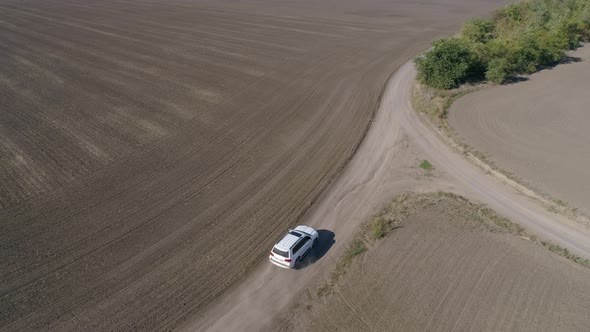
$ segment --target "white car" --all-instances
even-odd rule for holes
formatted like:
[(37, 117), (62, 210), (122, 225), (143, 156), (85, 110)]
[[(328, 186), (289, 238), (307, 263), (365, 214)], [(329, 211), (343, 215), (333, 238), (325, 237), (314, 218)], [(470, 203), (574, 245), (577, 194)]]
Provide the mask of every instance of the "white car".
[(289, 230), (285, 235), (272, 249), (269, 256), (270, 262), (282, 268), (293, 268), (297, 262), (302, 260), (318, 242), (319, 236), (318, 232), (314, 229), (308, 226), (300, 225), (293, 230)]

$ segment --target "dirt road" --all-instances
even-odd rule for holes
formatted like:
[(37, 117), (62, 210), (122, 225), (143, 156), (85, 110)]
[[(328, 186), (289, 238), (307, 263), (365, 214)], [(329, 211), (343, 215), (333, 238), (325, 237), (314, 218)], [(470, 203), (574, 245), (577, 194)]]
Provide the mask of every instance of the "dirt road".
[(590, 131), (588, 127), (590, 116), (588, 111), (589, 97), (587, 83), (590, 78), (590, 44), (572, 52), (571, 57), (578, 60), (536, 73), (523, 82), (483, 90), (466, 96), (456, 101), (449, 111), (449, 123), (466, 142), (477, 150), (483, 153), (498, 166), (512, 173), (538, 191), (564, 201), (586, 214), (590, 214), (590, 168), (585, 165), (590, 164)]
[[(424, 123), (411, 108), (409, 97), (415, 73), (412, 63), (406, 63), (395, 74), (388, 83), (379, 109), (367, 136), (344, 172), (320, 199), (318, 203), (304, 220), (312, 227), (333, 231), (335, 242), (328, 252), (318, 262), (298, 271), (284, 271), (275, 268), (265, 261), (261, 262), (254, 273), (238, 287), (218, 302), (212, 308), (186, 326), (188, 331), (198, 327), (202, 330), (223, 331), (237, 329), (258, 330), (270, 322), (274, 314), (281, 311), (299, 292), (315, 280), (326, 277), (360, 225), (382, 205), (396, 194), (409, 190), (420, 191), (442, 190), (455, 192), (488, 205), (501, 215), (518, 223), (540, 237), (552, 241), (586, 257), (590, 257), (590, 231), (558, 215), (552, 213), (492, 177), (484, 173), (446, 145), (443, 139)], [(428, 159), (436, 167), (435, 176), (425, 176), (417, 166), (421, 159)]]

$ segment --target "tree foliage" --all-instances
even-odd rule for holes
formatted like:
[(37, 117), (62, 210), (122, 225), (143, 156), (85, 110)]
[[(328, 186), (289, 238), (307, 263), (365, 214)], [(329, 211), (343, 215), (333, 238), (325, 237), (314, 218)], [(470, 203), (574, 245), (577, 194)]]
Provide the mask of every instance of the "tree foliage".
[(590, 41), (590, 0), (526, 0), (520, 3), (510, 4), (495, 12), (491, 19), (474, 19), (464, 25), (458, 37), (443, 39), (435, 42), (432, 49), (416, 59), (419, 80), (426, 85), (441, 89), (454, 88), (468, 80), (476, 81), (485, 80), (495, 83), (499, 83), (512, 76), (532, 73), (544, 67), (554, 65), (563, 59), (566, 51), (577, 48), (581, 43)]
[(462, 35), (464, 39), (471, 43), (486, 43), (495, 38), (495, 27), (493, 22), (488, 20), (477, 19), (473, 19), (464, 25), (462, 29)]
[(470, 52), (463, 40), (454, 38), (437, 40), (434, 44), (432, 50), (428, 52), (423, 56), (416, 59), (419, 79), (430, 86), (441, 89), (449, 89), (457, 87), (466, 78), (470, 65)]
[(495, 58), (490, 61), (485, 75), (486, 80), (496, 84), (502, 83), (508, 76), (510, 72), (510, 68), (508, 60), (504, 58)]

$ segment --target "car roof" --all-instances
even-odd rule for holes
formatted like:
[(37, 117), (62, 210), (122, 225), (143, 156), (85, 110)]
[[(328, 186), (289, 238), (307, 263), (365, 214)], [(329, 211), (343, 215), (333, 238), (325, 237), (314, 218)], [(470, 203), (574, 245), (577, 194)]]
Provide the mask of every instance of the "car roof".
[(294, 230), (289, 230), (288, 233), (274, 246), (277, 248), (284, 251), (289, 251), (305, 234), (302, 233)]
[(293, 230), (300, 232), (300, 233), (304, 233), (307, 235), (311, 235), (315, 232), (317, 232), (311, 227), (303, 225), (299, 225)]

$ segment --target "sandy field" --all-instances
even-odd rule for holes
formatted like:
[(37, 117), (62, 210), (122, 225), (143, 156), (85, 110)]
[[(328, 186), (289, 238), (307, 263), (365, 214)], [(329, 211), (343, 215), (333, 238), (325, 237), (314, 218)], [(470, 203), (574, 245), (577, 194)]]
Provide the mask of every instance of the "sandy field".
[(590, 165), (590, 131), (587, 126), (590, 121), (588, 83), (590, 79), (590, 46), (586, 46), (570, 54), (576, 61), (545, 70), (530, 76), (527, 81), (487, 89), (467, 95), (454, 103), (449, 112), (449, 121), (451, 125), (467, 143), (486, 155), (494, 163), (522, 180), (534, 189), (564, 202), (586, 214), (590, 214)]
[(463, 20), (486, 12), (504, 2), (451, 0), (427, 3), (408, 1), (230, 1), (11, 1), (0, 3), (0, 251), (0, 330), (160, 330), (173, 328), (198, 313), (249, 273), (284, 229), (295, 224), (355, 151), (371, 120), (385, 82), (395, 68), (437, 36), (454, 32)]
[(529, 241), (506, 232), (478, 214), (471, 203), (455, 196), (414, 195), (404, 203), (410, 207), (406, 215), (400, 214), (400, 227), (387, 237), (377, 242), (364, 254), (356, 258), (328, 295), (318, 295), (318, 290), (325, 280), (302, 292), (298, 299), (275, 320), (268, 331), (393, 331), (586, 331), (590, 317), (590, 270), (556, 255)]

